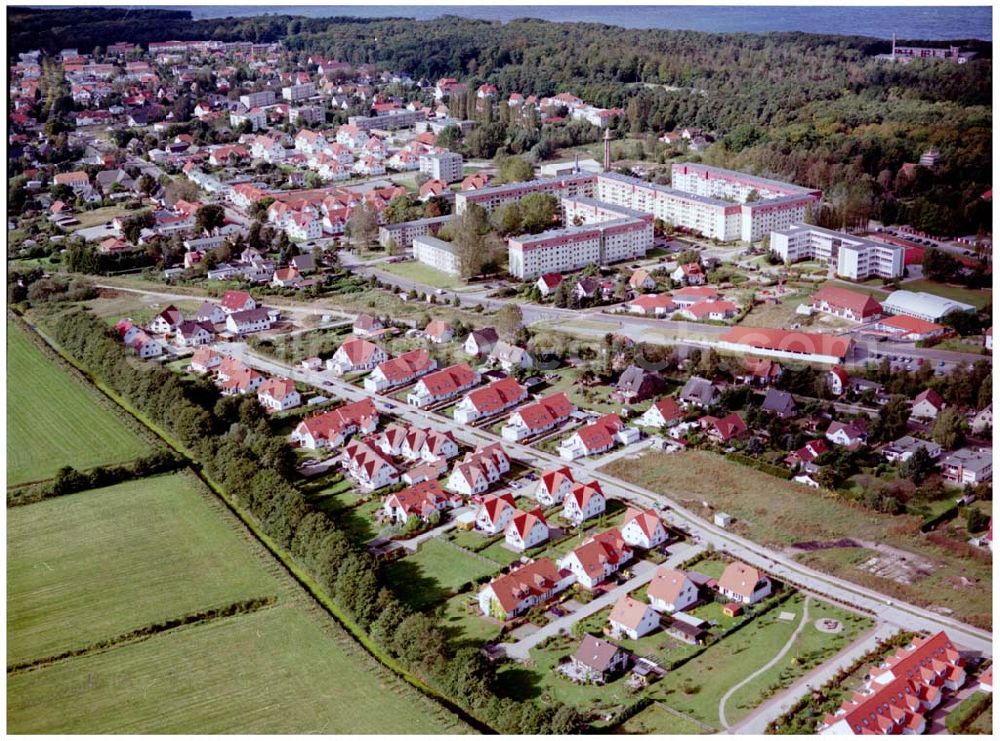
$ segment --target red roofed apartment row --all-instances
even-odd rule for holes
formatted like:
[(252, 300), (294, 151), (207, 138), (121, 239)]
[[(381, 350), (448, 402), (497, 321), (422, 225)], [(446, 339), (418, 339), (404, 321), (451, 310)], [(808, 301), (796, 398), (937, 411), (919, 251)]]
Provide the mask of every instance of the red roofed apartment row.
[(881, 304), (870, 295), (835, 286), (824, 286), (812, 296), (812, 309), (857, 322), (880, 316), (883, 312)]
[(365, 433), (374, 431), (378, 423), (379, 415), (374, 403), (369, 399), (364, 399), (308, 418), (300, 422), (291, 435), (290, 440), (306, 448), (314, 449), (324, 447), (336, 448), (343, 444), (346, 438), (358, 431)]
[(847, 355), (851, 342), (849, 337), (761, 328), (733, 327), (719, 338), (720, 346), (737, 352), (800, 358), (804, 359), (813, 358), (818, 362), (842, 362)]
[(544, 397), (536, 402), (524, 405), (513, 413), (501, 430), (501, 435), (504, 440), (517, 441), (552, 429), (566, 421), (576, 409), (575, 405), (570, 401), (564, 392), (560, 392)]
[(514, 377), (508, 377), (491, 382), (486, 386), (469, 392), (456, 408), (453, 416), (456, 422), (467, 424), (481, 418), (497, 414), (522, 402), (527, 398), (527, 391)]
[(923, 733), (926, 728), (924, 713), (940, 705), (943, 690), (954, 692), (963, 686), (966, 680), (964, 661), (947, 634), (942, 631), (930, 637), (917, 639), (880, 665), (871, 669), (863, 691), (843, 703), (836, 713), (827, 715), (819, 726), (819, 733), (845, 735)]

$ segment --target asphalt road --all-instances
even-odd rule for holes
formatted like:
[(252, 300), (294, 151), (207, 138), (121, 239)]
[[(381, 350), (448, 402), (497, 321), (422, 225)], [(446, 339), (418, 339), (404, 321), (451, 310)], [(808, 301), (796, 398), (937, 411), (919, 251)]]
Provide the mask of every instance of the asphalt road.
[(575, 477), (581, 480), (598, 480), (607, 496), (619, 498), (640, 506), (660, 509), (668, 522), (689, 532), (695, 543), (728, 552), (731, 556), (758, 567), (780, 580), (808, 592), (860, 609), (902, 629), (933, 632), (946, 630), (957, 645), (992, 657), (992, 634), (933, 611), (888, 598), (875, 591), (811, 569), (780, 553), (716, 526), (677, 504), (667, 496), (590, 469), (578, 462), (570, 462), (536, 449), (505, 441), (485, 430), (455, 424), (452, 419), (365, 391), (325, 372), (305, 371), (250, 353), (244, 343), (219, 343), (218, 349), (236, 356), (265, 373), (287, 376), (299, 380), (350, 401), (371, 397), (381, 412), (390, 413), (410, 423), (452, 433), (465, 444), (476, 446), (500, 442), (511, 457), (529, 465), (544, 468), (568, 466)]

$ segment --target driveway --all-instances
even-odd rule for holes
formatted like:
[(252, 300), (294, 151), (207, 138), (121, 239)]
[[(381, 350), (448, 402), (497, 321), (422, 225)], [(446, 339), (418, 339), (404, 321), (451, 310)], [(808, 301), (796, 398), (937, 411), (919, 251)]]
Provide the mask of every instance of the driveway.
[[(504, 646), (507, 656), (519, 660), (527, 660), (530, 656), (530, 650), (548, 638), (569, 630), (582, 619), (594, 614), (615, 603), (624, 594), (630, 593), (650, 581), (658, 566), (648, 561), (640, 561), (631, 568), (636, 576), (583, 606), (573, 613), (550, 622), (529, 637)], [(677, 553), (666, 561), (666, 565), (672, 567), (695, 556), (703, 550), (702, 546), (691, 545)]]

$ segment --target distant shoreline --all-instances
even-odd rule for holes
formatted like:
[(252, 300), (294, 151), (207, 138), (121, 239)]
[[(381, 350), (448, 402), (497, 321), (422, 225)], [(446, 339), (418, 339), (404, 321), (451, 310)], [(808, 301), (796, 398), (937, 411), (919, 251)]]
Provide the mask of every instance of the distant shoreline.
[(763, 33), (798, 32), (843, 36), (864, 36), (887, 40), (894, 32), (899, 39), (938, 41), (958, 39), (992, 40), (992, 8), (971, 6), (856, 7), (764, 6), (609, 6), (361, 6), (355, 5), (301, 6), (219, 6), (205, 5), (147, 6), (191, 11), (194, 19), (204, 19), (261, 15), (295, 15), (318, 18), (338, 17), (375, 18), (401, 17), (417, 20), (431, 20), (447, 15), (504, 22), (527, 17), (543, 20), (597, 23), (639, 29), (683, 30), (711, 33)]

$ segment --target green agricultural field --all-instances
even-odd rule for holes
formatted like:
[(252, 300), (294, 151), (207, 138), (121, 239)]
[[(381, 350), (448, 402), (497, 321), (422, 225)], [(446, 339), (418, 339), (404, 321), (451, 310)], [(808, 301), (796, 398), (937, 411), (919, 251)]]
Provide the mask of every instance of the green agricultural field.
[(397, 595), (403, 600), (418, 608), (433, 604), (445, 598), (464, 584), (498, 571), (499, 565), (491, 562), (487, 563), (462, 551), (448, 543), (432, 539), (420, 546), (416, 553), (393, 563), (387, 567), (387, 576)]
[(249, 598), (277, 594), (278, 584), (246, 551), (246, 545), (198, 489), (201, 484), (191, 474), (174, 474), (145, 479), (8, 509), (8, 562), (7, 665), (21, 663), (84, 647), (166, 619)]
[(7, 321), (8, 390), (7, 435), (7, 486), (50, 478), (62, 467), (68, 465), (83, 469), (105, 464), (126, 462), (148, 452), (150, 446), (133, 433), (86, 388), (31, 342), (17, 324)]
[(56, 663), (35, 671), (8, 675), (8, 733), (160, 733), (183, 734), (236, 733), (275, 734), (321, 733), (338, 734), (425, 734), (468, 731), (414, 691), (379, 672), (375, 674), (368, 659), (331, 638), (314, 619), (293, 605), (281, 605), (257, 612), (172, 630), (144, 641)]

